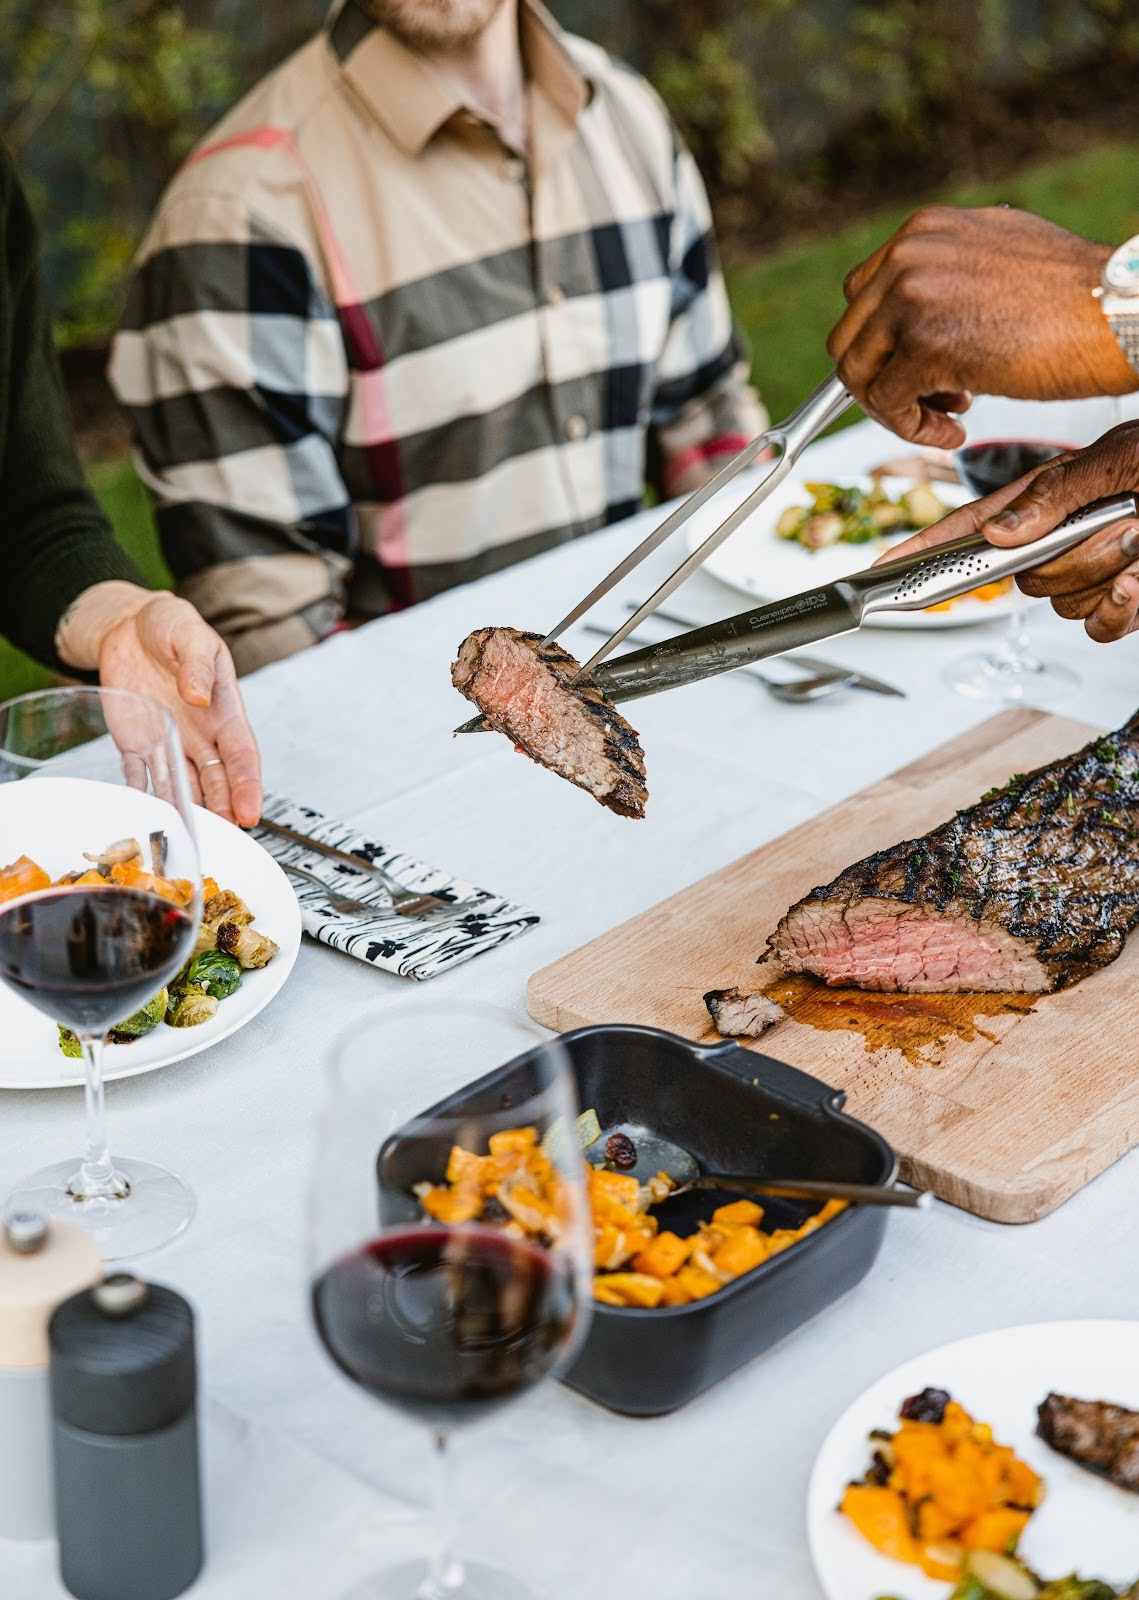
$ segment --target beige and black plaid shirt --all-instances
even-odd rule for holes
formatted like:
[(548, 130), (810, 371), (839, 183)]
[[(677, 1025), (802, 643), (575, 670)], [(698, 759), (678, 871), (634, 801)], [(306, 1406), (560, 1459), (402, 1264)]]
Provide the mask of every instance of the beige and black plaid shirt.
[(356, 2), (348, 0), (323, 30), (236, 106), (173, 180), (141, 249), (111, 363), (112, 383), (135, 423), (140, 470), (156, 496), (164, 548), (181, 591), (227, 636), (242, 671), (308, 646), (346, 618), (380, 615), (629, 515), (649, 484), (668, 495), (698, 483), (716, 457), (740, 448), (762, 425), (763, 413), (747, 381), (714, 251), (705, 191), (661, 104), (644, 81), (522, 0), (522, 38), (529, 85), (532, 148), (526, 161)]

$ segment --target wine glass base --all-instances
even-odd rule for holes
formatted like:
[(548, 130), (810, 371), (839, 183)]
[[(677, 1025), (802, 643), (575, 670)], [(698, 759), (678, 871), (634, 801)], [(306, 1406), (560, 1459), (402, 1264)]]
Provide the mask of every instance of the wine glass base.
[(419, 1560), (384, 1570), (350, 1590), (343, 1600), (541, 1600), (540, 1594), (507, 1572), (478, 1562), (464, 1562), (461, 1574), (456, 1573), (456, 1582), (440, 1587), (430, 1582), (430, 1569), (427, 1561)]
[(1033, 656), (1021, 657), (1010, 654), (975, 652), (958, 659), (945, 669), (943, 678), (947, 685), (965, 697), (988, 703), (1013, 705), (1023, 704), (1039, 707), (1055, 704), (1078, 688), (1081, 681), (1077, 673), (1059, 662), (1038, 659)]
[(17, 1185), (8, 1197), (7, 1207), (37, 1211), (51, 1219), (78, 1225), (94, 1235), (106, 1263), (141, 1256), (168, 1244), (185, 1230), (195, 1214), (195, 1195), (181, 1179), (158, 1165), (131, 1159), (115, 1160), (115, 1171), (129, 1186), (125, 1196), (82, 1200), (73, 1195), (69, 1187), (77, 1175), (79, 1164), (75, 1158), (40, 1169)]

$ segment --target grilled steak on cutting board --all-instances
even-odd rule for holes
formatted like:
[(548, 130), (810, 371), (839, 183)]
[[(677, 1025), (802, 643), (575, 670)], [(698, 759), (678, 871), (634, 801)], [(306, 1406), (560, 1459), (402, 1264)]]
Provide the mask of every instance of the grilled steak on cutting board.
[(644, 755), (637, 733), (595, 687), (571, 683), (581, 665), (558, 644), (542, 648), (540, 635), (500, 626), (475, 630), (462, 644), (451, 670), (453, 684), (480, 709), (490, 726), (510, 737), (528, 756), (582, 788), (619, 815), (642, 819), (647, 799)]
[(1139, 1413), (1103, 1401), (1085, 1401), (1051, 1393), (1038, 1409), (1038, 1433), (1055, 1451), (1108, 1478), (1122, 1488), (1139, 1492)]
[(770, 951), (785, 970), (815, 973), (831, 985), (909, 992), (977, 991), (1038, 993), (1066, 988), (1117, 958), (1139, 914), (1139, 720), (1138, 713), (1118, 732), (1093, 741), (1075, 754), (1013, 779), (923, 837), (905, 841), (857, 862), (790, 908), (768, 941)]

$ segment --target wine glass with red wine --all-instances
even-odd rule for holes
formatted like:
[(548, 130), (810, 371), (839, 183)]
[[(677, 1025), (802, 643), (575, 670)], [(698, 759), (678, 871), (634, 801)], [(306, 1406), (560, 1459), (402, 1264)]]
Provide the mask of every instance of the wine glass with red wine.
[(501, 1011), (477, 1005), (407, 1004), (354, 1031), (336, 1052), (313, 1172), (309, 1212), (309, 1260), (312, 1311), (319, 1336), (336, 1366), (374, 1398), (420, 1420), (435, 1441), (439, 1540), (434, 1558), (391, 1568), (352, 1593), (356, 1600), (526, 1600), (532, 1592), (507, 1572), (457, 1558), (451, 1533), (455, 1502), (448, 1476), (447, 1441), (454, 1430), (492, 1415), (567, 1367), (585, 1335), (591, 1308), (592, 1237), (571, 1065), (563, 1046)]
[[(0, 705), (0, 976), (13, 991), (77, 1039), (84, 1061), (87, 1132), (84, 1155), (41, 1169), (16, 1186), (9, 1203), (80, 1224), (94, 1233), (107, 1260), (138, 1256), (170, 1241), (193, 1216), (194, 1198), (180, 1178), (147, 1161), (111, 1158), (105, 1126), (103, 1059), (107, 1036), (147, 1007), (152, 1019), (161, 1008), (161, 992), (193, 953), (201, 912), (201, 881), (186, 767), (177, 729), (168, 710), (130, 691), (76, 687), (29, 694)], [(45, 1028), (45, 1050), (59, 1049), (61, 1041)]]

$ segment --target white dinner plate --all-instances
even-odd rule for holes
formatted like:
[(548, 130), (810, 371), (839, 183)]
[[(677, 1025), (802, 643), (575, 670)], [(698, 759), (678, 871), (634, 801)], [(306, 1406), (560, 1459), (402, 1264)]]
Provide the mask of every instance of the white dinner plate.
[[(782, 512), (790, 506), (809, 504), (811, 496), (803, 485), (808, 474), (792, 474), (763, 504), (705, 563), (702, 570), (749, 596), (780, 600), (847, 576), (870, 565), (901, 539), (896, 537), (859, 545), (839, 544), (812, 552), (797, 542), (777, 537), (774, 526)], [(1014, 602), (1012, 591), (989, 602), (963, 598), (944, 611), (923, 611), (871, 616), (866, 626), (912, 629), (947, 629), (988, 622), (1010, 615)], [(930, 485), (939, 498), (950, 507), (963, 505), (973, 498), (963, 486), (938, 482)], [(893, 498), (914, 485), (910, 480), (883, 477), (882, 484)], [(824, 480), (867, 490), (873, 485), (870, 477), (846, 476)], [(706, 537), (709, 528), (702, 526), (692, 528), (687, 537), (690, 551)]]
[(870, 1461), (869, 1432), (874, 1428), (896, 1429), (899, 1407), (905, 1398), (927, 1387), (944, 1388), (978, 1420), (992, 1424), (998, 1442), (1009, 1445), (1045, 1480), (1046, 1496), (1021, 1538), (1019, 1553), (1028, 1565), (1048, 1579), (1075, 1572), (1122, 1585), (1139, 1577), (1139, 1495), (1122, 1490), (1055, 1453), (1035, 1435), (1037, 1406), (1051, 1390), (1087, 1400), (1109, 1400), (1139, 1411), (1139, 1321), (1071, 1321), (1007, 1328), (946, 1345), (897, 1368), (867, 1389), (836, 1423), (816, 1459), (808, 1494), (808, 1536), (814, 1567), (828, 1600), (867, 1600), (886, 1594), (905, 1600), (945, 1600), (952, 1586), (925, 1577), (916, 1568), (882, 1557), (836, 1509), (847, 1482), (861, 1478)]
[[(297, 957), (301, 935), (300, 909), (288, 881), (273, 858), (252, 838), (216, 815), (195, 807), (195, 825), (202, 872), (242, 896), (255, 916), (254, 927), (274, 939), (281, 948), (266, 967), (244, 973), (242, 984), (210, 1021), (185, 1030), (163, 1025), (130, 1044), (108, 1045), (103, 1056), (107, 1081), (147, 1073), (200, 1053), (240, 1029), (269, 1003), (285, 983)], [(57, 860), (59, 807), (81, 810), (87, 850), (96, 851), (130, 831), (145, 839), (148, 815), (131, 818), (123, 810), (127, 800), (139, 807), (159, 805), (153, 798), (111, 785), (48, 777), (0, 786), (0, 860), (9, 861), (25, 852), (56, 876), (82, 862)], [(61, 1054), (56, 1024), (7, 986), (0, 982), (0, 1089), (68, 1087), (83, 1084), (82, 1062)]]

